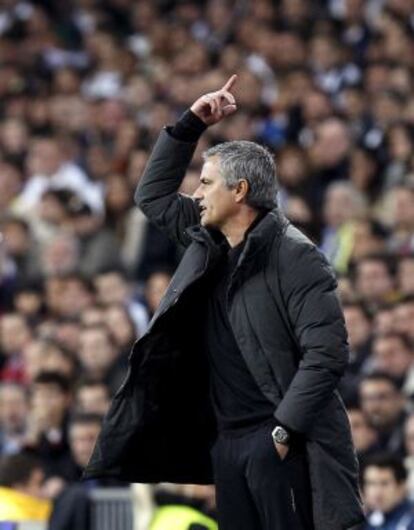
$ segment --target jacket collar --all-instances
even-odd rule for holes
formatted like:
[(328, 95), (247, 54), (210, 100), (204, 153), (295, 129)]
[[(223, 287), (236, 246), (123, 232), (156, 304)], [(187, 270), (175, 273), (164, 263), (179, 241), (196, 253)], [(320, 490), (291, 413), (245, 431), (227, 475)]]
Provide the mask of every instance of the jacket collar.
[[(281, 235), (285, 228), (289, 222), (279, 208), (274, 208), (265, 215), (252, 230), (248, 232), (243, 250), (237, 263), (236, 270), (248, 265), (276, 236)], [(218, 230), (208, 229), (200, 225), (188, 227), (187, 232), (190, 238), (207, 246), (212, 259), (221, 255), (221, 245), (225, 242), (225, 238)]]

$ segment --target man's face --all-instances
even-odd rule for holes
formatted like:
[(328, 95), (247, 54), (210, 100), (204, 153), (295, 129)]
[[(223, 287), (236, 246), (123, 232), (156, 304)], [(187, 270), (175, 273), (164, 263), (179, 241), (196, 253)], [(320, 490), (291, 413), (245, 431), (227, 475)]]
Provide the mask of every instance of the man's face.
[(410, 258), (402, 259), (399, 265), (398, 270), (398, 281), (400, 289), (404, 294), (414, 294), (414, 260), (411, 256)]
[(44, 497), (43, 490), (43, 485), (45, 477), (44, 472), (39, 468), (34, 469), (28, 481), (23, 485), (18, 486), (16, 489), (28, 495), (40, 498)]
[(409, 369), (413, 360), (412, 353), (398, 336), (392, 337), (380, 337), (375, 340), (373, 345), (374, 361), (376, 368), (382, 371), (385, 371), (395, 377), (403, 377)]
[(414, 318), (414, 302), (407, 303), (402, 303), (397, 305), (394, 311), (395, 323), (395, 329), (400, 332), (405, 333), (413, 339), (414, 339), (414, 328), (413, 324)]
[(380, 261), (370, 261), (366, 260), (359, 264), (357, 271), (356, 289), (360, 292), (362, 297), (371, 300), (376, 300), (380, 301), (385, 299), (392, 289), (393, 286), (392, 279), (385, 264)]
[(93, 413), (104, 415), (108, 410), (110, 402), (109, 399), (108, 392), (103, 385), (94, 385), (92, 386), (85, 386), (79, 389), (77, 396), (78, 407), (82, 412)]
[(33, 386), (33, 390), (31, 403), (32, 407), (31, 411), (38, 411), (45, 419), (45, 423), (51, 426), (55, 427), (60, 425), (69, 406), (69, 396), (60, 389), (58, 385), (51, 383), (35, 383)]
[(361, 407), (368, 420), (371, 425), (379, 430), (387, 430), (395, 424), (403, 411), (404, 404), (404, 400), (391, 383), (385, 380), (368, 380), (362, 382), (360, 388)]
[(116, 357), (116, 352), (111, 343), (107, 334), (104, 330), (97, 328), (91, 328), (81, 332), (80, 337), (80, 344), (79, 357), (82, 365), (91, 375), (104, 376)]
[(97, 423), (92, 423), (85, 424), (74, 424), (70, 429), (70, 446), (73, 458), (80, 467), (86, 467), (93, 450), (97, 437), (100, 431), (100, 425)]
[(109, 272), (109, 273), (98, 275), (94, 282), (97, 293), (97, 297), (100, 302), (105, 305), (113, 303), (124, 303), (124, 302), (128, 296), (128, 287), (123, 277), (118, 272)]
[(202, 226), (215, 228), (221, 230), (228, 222), (239, 210), (239, 205), (234, 199), (235, 190), (227, 188), (223, 179), (220, 173), (220, 164), (218, 156), (211, 156), (204, 164), (200, 177), (200, 184), (193, 196), (199, 202), (200, 208), (201, 222)]
[(24, 319), (21, 315), (15, 313), (13, 314), (5, 314), (0, 321), (0, 345), (4, 354), (9, 355), (21, 352), (23, 348), (30, 340), (30, 331)]
[(151, 312), (154, 313), (158, 307), (166, 291), (171, 280), (171, 276), (167, 273), (161, 272), (154, 272), (148, 279), (145, 288), (145, 296), (146, 300)]
[(6, 386), (0, 390), (0, 427), (7, 433), (13, 433), (20, 432), (24, 429), (26, 416), (28, 408), (27, 400), (23, 389), (10, 385), (11, 386)]
[(353, 349), (363, 345), (368, 339), (370, 334), (371, 328), (370, 322), (365, 316), (362, 310), (357, 307), (344, 307), (344, 316), (348, 333), (350, 345)]
[(361, 410), (356, 409), (352, 409), (348, 411), (348, 416), (350, 423), (352, 435), (353, 440), (356, 451), (366, 451), (375, 443), (377, 439), (377, 435), (375, 430), (368, 424), (366, 419)]
[(382, 468), (374, 466), (370, 466), (365, 469), (363, 480), (364, 499), (367, 508), (371, 511), (378, 510), (384, 513), (388, 513), (401, 502), (405, 496), (405, 484), (397, 482), (392, 470), (387, 468)]

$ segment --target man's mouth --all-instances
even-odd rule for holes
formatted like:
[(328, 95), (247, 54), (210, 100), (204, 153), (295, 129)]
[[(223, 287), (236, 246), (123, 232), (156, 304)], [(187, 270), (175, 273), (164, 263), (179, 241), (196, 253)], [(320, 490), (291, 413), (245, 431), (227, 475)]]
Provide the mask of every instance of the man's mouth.
[(201, 205), (199, 206), (200, 216), (203, 215), (204, 211), (205, 213), (206, 207)]

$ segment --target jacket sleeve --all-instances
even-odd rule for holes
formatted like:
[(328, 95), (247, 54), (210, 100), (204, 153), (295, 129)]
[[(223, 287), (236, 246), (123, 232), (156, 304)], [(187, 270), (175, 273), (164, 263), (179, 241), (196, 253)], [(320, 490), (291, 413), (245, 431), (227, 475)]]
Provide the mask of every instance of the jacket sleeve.
[(279, 276), (280, 286), (291, 327), (301, 352), (301, 358), (297, 372), (275, 412), (275, 418), (288, 428), (300, 433), (305, 433), (309, 431), (318, 414), (329, 401), (347, 365), (349, 357), (347, 335), (341, 307), (335, 291), (337, 283), (334, 275), (324, 256), (309, 242), (290, 243), (280, 249)]
[(134, 198), (137, 205), (152, 222), (167, 233), (174, 241), (186, 247), (191, 242), (185, 231), (186, 228), (199, 223), (200, 219), (198, 206), (192, 198), (178, 193), (178, 191), (196, 147), (196, 143), (182, 142), (172, 137), (166, 128), (159, 136), (143, 174), (137, 187)]

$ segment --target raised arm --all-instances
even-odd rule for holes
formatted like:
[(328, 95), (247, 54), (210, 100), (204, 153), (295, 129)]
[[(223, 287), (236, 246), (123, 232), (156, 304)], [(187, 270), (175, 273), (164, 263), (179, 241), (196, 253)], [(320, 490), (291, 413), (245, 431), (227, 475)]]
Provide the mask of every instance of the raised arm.
[(188, 245), (190, 241), (185, 231), (188, 227), (199, 223), (200, 218), (198, 205), (194, 199), (177, 192), (192, 158), (198, 139), (206, 127), (216, 124), (224, 118), (234, 113), (237, 109), (235, 99), (231, 90), (237, 78), (234, 74), (220, 90), (201, 96), (182, 117), (173, 128), (167, 127), (161, 133), (155, 145), (149, 160), (135, 192), (135, 201), (149, 219), (168, 234), (174, 241), (184, 246)]

